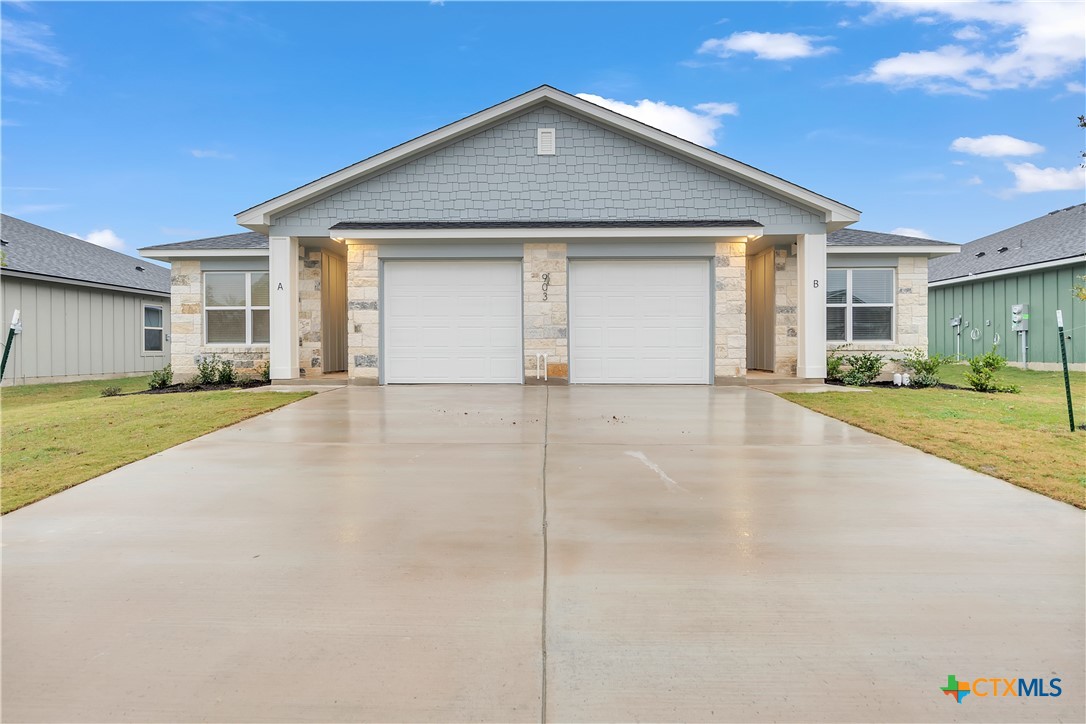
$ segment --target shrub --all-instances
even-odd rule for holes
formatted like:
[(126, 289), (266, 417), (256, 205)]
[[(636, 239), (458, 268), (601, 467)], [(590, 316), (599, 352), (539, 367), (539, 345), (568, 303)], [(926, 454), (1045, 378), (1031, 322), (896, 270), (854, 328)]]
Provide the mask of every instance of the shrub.
[(218, 377), (218, 370), (220, 363), (219, 356), (216, 354), (201, 356), (196, 365), (196, 373), (192, 381), (194, 384), (205, 385), (215, 384)]
[(237, 373), (231, 361), (227, 360), (220, 360), (217, 368), (215, 381), (219, 384), (228, 385), (235, 384), (238, 378)]
[(271, 382), (270, 373), (270, 363), (266, 361), (256, 366), (257, 379), (263, 382)]
[(996, 378), (997, 373), (1006, 366), (1006, 359), (998, 354), (993, 344), (993, 349), (982, 355), (978, 355), (968, 360), (970, 370), (965, 373), (965, 381), (975, 390), (981, 392), (1000, 392), (1015, 393), (1020, 389), (1013, 385), (1001, 384)]
[(845, 356), (842, 361), (849, 369), (840, 377), (844, 384), (851, 386), (863, 386), (871, 384), (881, 373), (885, 362), (884, 356), (871, 352)]
[(117, 386), (107, 386), (101, 390), (101, 396), (106, 397), (119, 396), (121, 393), (121, 388)]
[(173, 380), (172, 369), (172, 365), (168, 364), (160, 370), (152, 372), (149, 384), (149, 389), (162, 389), (171, 385)]
[(827, 380), (841, 381), (843, 377), (843, 360), (840, 353), (849, 346), (846, 344), (835, 347), (827, 354), (826, 365), (827, 370), (826, 377)]
[(947, 356), (937, 354), (929, 357), (924, 351), (918, 348), (912, 348), (905, 351), (901, 364), (904, 369), (910, 373), (910, 385), (916, 387), (932, 387), (940, 383), (939, 372), (941, 367), (949, 362), (951, 358)]

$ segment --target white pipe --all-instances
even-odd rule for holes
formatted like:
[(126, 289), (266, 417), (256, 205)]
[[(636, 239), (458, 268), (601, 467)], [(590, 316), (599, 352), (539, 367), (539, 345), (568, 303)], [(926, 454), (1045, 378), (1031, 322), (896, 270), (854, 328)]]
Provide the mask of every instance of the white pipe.
[(547, 367), (548, 353), (544, 352), (536, 352), (536, 380), (540, 379), (540, 373), (542, 368), (543, 380), (548, 382), (548, 371)]

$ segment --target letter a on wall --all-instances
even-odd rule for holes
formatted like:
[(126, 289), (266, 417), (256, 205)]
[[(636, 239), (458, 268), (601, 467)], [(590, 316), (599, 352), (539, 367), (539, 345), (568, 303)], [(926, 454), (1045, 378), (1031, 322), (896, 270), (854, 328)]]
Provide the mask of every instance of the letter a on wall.
[(282, 282), (278, 283), (277, 290), (283, 290), (284, 288)]

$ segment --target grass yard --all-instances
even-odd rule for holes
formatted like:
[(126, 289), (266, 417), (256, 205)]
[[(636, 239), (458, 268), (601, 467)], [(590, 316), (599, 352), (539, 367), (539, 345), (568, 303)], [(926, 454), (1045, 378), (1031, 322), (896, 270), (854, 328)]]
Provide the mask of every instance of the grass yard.
[(295, 393), (222, 391), (100, 398), (102, 387), (119, 386), (124, 393), (146, 389), (149, 376), (114, 380), (6, 387), (0, 393), (0, 505), (4, 514), (119, 467), (207, 433), (309, 396), (308, 392)]
[[(835, 392), (811, 394), (786, 393), (781, 396), (800, 405), (973, 469), (1081, 508), (1086, 508), (1086, 431), (1069, 432), (1062, 373), (1026, 371), (1010, 368), (1001, 371), (1000, 380), (1020, 386), (1020, 394), (989, 394), (963, 390), (931, 389), (920, 390), (872, 388), (867, 393)], [(1086, 423), (1086, 373), (1071, 373), (1076, 426)], [(965, 365), (945, 366), (941, 375), (943, 382), (964, 386)]]

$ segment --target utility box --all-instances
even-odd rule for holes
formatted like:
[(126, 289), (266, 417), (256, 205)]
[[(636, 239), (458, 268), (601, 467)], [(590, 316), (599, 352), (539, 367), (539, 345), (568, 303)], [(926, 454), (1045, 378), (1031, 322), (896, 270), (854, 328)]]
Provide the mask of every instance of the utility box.
[(959, 315), (950, 319), (950, 326), (956, 328), (961, 326), (962, 318), (963, 316)]
[(1024, 332), (1029, 330), (1029, 305), (1025, 304), (1016, 304), (1011, 306), (1011, 332)]

